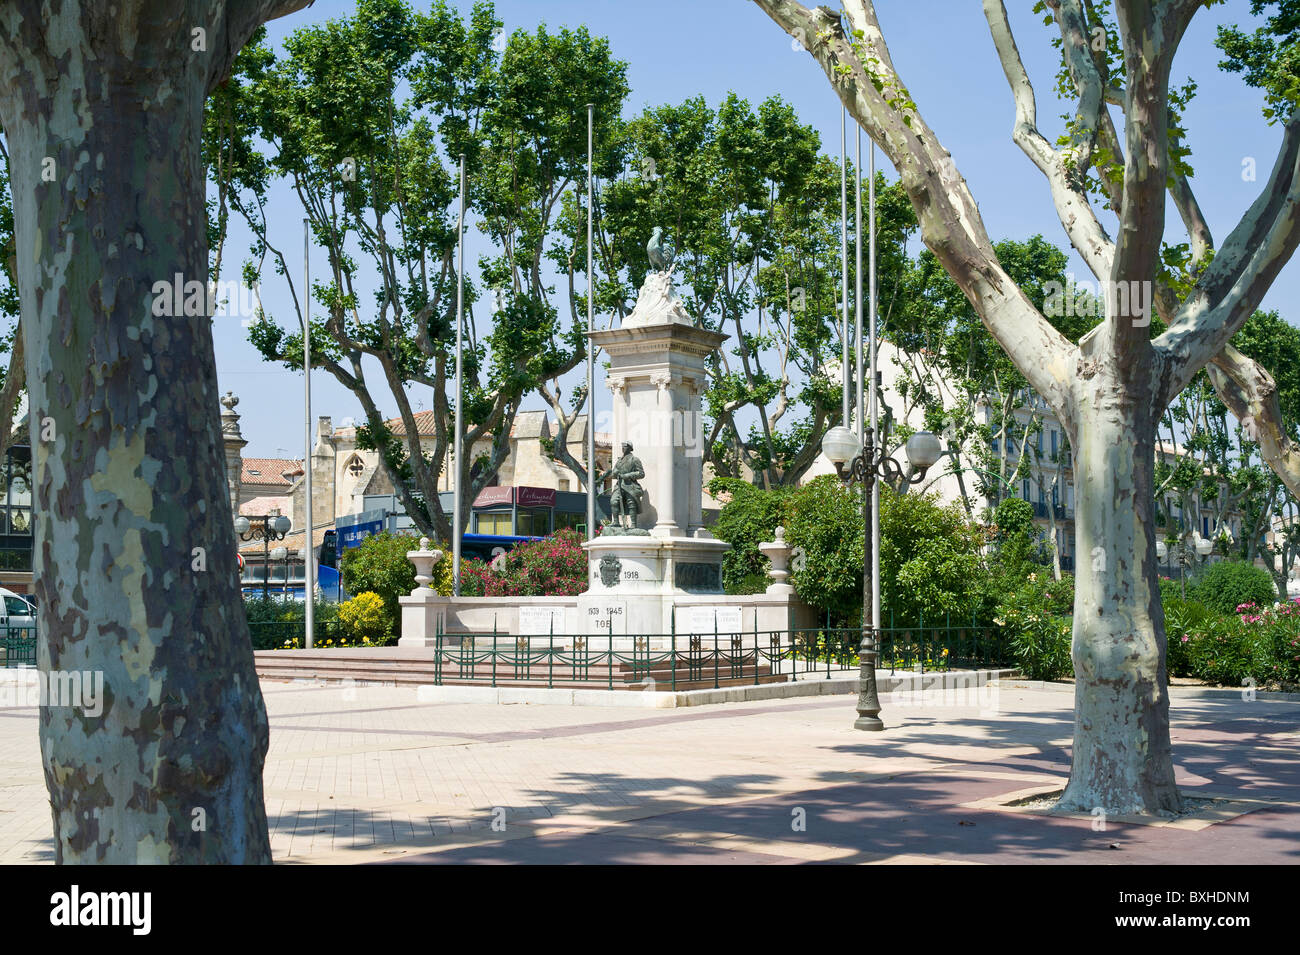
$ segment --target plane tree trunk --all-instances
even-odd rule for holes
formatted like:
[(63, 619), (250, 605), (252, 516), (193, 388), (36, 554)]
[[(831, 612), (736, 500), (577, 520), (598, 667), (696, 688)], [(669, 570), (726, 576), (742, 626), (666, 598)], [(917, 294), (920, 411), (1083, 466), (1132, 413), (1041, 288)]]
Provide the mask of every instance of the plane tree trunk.
[(42, 674), (79, 672), (84, 686), (102, 680), (102, 699), (42, 706), (39, 733), (59, 863), (263, 863), (271, 861), (261, 777), (269, 733), (236, 575), (234, 540), (218, 415), (218, 391), (206, 291), (208, 254), (200, 139), (204, 97), (252, 30), (270, 15), (305, 5), (256, 0), (216, 3), (123, 1), (109, 5), (14, 0), (0, 8), (0, 114), (10, 146), (18, 270), (33, 444), (35, 585), (43, 626), (37, 655)]
[(1091, 379), (1080, 379), (1075, 389), (1079, 408), (1076, 436), (1076, 581), (1072, 649), (1075, 674), (1075, 725), (1071, 775), (1059, 808), (1089, 813), (1098, 808), (1109, 814), (1177, 811), (1180, 801), (1174, 779), (1168, 717), (1169, 701), (1165, 668), (1166, 638), (1155, 573), (1154, 456), (1155, 428), (1148, 397), (1121, 386), (1113, 373), (1099, 370)]

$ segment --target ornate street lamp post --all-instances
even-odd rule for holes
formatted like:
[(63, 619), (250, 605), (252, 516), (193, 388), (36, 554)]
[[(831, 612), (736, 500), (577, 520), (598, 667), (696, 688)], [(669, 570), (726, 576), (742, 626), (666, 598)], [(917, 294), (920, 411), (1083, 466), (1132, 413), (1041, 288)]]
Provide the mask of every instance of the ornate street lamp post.
[[(919, 482), (943, 454), (938, 437), (927, 431), (916, 432), (908, 440), (904, 449), (912, 472), (906, 474), (902, 465), (874, 445), (874, 429), (868, 428), (864, 431), (865, 444), (860, 444), (852, 431), (843, 425), (829, 429), (823, 441), (822, 449), (846, 485), (861, 483), (863, 492), (864, 554), (866, 568), (874, 567), (877, 542), (871, 533), (870, 506), (873, 487), (881, 478), (896, 488)], [(875, 671), (877, 648), (871, 601), (872, 587), (871, 574), (864, 571), (863, 598), (863, 632), (860, 648), (860, 678), (855, 729), (870, 731), (884, 730), (884, 723), (879, 719), (880, 707)]]
[[(1203, 560), (1208, 556), (1213, 549), (1213, 542), (1197, 535), (1190, 545), (1185, 539), (1175, 545), (1176, 554), (1180, 569), (1180, 593), (1185, 599), (1185, 572), (1186, 568), (1196, 562), (1197, 556)], [(1162, 562), (1170, 552), (1167, 546), (1163, 540), (1158, 540), (1156, 546), (1157, 556)]]
[(242, 541), (261, 539), (264, 543), (264, 588), (263, 599), (269, 599), (270, 541), (285, 539), (292, 525), (291, 519), (284, 515), (256, 515), (249, 517), (241, 515), (234, 520), (234, 530)]

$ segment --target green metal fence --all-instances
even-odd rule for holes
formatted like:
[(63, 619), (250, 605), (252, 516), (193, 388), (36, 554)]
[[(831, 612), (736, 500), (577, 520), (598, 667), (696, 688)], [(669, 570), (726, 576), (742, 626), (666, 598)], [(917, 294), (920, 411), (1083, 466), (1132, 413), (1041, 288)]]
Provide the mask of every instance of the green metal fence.
[[(591, 684), (597, 686), (653, 685), (663, 689), (760, 683), (777, 677), (792, 680), (839, 677), (858, 670), (863, 629), (820, 627), (811, 629), (700, 634), (533, 635), (436, 633), (433, 658), (434, 683), (543, 684)], [(888, 672), (991, 668), (1009, 666), (1012, 657), (1007, 641), (991, 626), (919, 626), (882, 628), (878, 635), (878, 672)]]
[(8, 626), (0, 628), (0, 652), (3, 656), (0, 666), (10, 667), (37, 666), (37, 632), (35, 626)]
[[(252, 645), (255, 650), (290, 649), (304, 648), (305, 620), (248, 622)], [(340, 620), (336, 619), (325, 620), (316, 619), (313, 626), (314, 644), (319, 647), (332, 645), (340, 646), (347, 642), (360, 642), (348, 640)]]

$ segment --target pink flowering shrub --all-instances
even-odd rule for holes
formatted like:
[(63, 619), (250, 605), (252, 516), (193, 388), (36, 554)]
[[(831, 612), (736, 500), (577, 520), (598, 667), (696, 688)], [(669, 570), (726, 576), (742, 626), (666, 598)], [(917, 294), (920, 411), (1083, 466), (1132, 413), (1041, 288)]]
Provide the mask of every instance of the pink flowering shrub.
[(1218, 614), (1196, 602), (1165, 596), (1164, 603), (1168, 649), (1168, 669), (1172, 675), (1193, 676), (1218, 685), (1294, 686), (1300, 682), (1300, 605), (1293, 601), (1273, 605), (1251, 602), (1237, 604), (1235, 614)]
[(552, 595), (567, 596), (580, 594), (588, 589), (587, 556), (581, 547), (584, 537), (574, 530), (563, 529), (542, 540), (521, 543), (498, 559), (495, 567), (478, 560), (462, 561), (462, 595), (501, 597)]

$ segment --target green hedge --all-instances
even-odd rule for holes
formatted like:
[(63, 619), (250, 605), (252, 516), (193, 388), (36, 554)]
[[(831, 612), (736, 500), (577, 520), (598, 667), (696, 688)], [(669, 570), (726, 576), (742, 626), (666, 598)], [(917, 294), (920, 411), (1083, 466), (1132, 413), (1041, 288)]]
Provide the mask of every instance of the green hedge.
[(1208, 565), (1187, 588), (1188, 596), (1207, 607), (1221, 614), (1233, 614), (1242, 606), (1248, 604), (1270, 604), (1277, 599), (1277, 590), (1271, 575), (1265, 570), (1243, 561), (1222, 561)]

